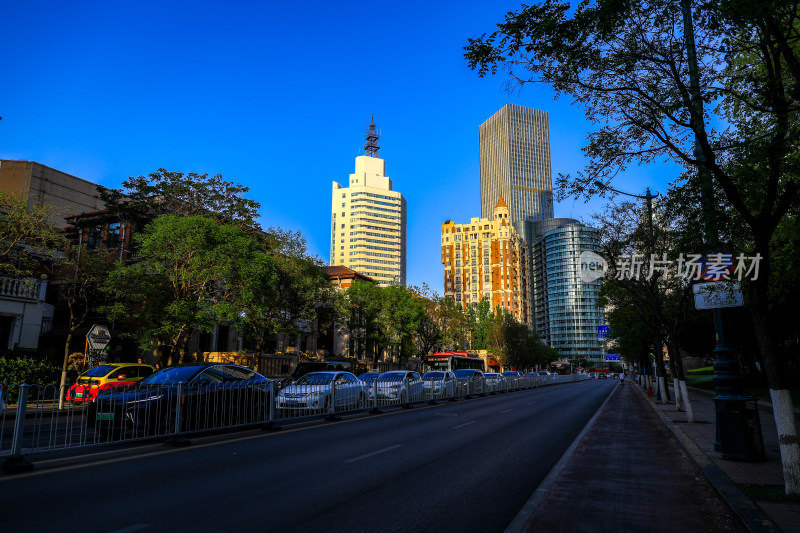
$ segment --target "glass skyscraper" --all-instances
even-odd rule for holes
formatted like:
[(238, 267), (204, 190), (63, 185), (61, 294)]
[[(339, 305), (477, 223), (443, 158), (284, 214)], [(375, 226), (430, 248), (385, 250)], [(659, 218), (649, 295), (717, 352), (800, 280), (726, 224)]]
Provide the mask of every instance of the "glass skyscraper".
[(596, 303), (602, 280), (582, 281), (579, 260), (580, 254), (586, 251), (599, 252), (599, 231), (572, 219), (559, 218), (544, 220), (534, 223), (531, 229), (535, 235), (534, 258), (533, 304), (536, 330), (544, 342), (558, 350), (563, 358), (573, 360), (584, 358), (588, 362), (598, 362), (603, 360), (603, 347), (597, 336), (597, 326), (604, 324), (604, 312)]
[(509, 208), (511, 221), (534, 221), (553, 217), (552, 184), (550, 157), (549, 125), (547, 112), (508, 103), (479, 126), (481, 210), (481, 217), (490, 218), (501, 194)]

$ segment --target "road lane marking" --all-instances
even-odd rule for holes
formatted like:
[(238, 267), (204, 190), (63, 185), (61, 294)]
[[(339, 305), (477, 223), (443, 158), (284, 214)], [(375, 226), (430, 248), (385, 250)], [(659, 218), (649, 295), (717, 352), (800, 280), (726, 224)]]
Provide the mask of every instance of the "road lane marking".
[(508, 409), (500, 412), (502, 413), (500, 414), (503, 414), (513, 411), (513, 409)]
[(396, 449), (402, 446), (398, 444), (379, 450), (366, 454), (349, 459), (344, 462), (350, 463), (354, 462), (389, 451)]
[(112, 531), (111, 533), (130, 533), (144, 529), (149, 528), (149, 524), (134, 524), (124, 528)]
[(465, 423), (452, 427), (452, 429), (457, 429), (475, 423), (475, 421), (470, 421)]

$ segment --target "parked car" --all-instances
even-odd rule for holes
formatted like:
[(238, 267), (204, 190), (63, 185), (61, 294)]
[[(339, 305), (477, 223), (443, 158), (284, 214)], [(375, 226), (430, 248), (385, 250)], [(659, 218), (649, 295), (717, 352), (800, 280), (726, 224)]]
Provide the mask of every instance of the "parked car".
[(407, 403), (421, 400), (423, 392), (423, 382), (419, 373), (414, 371), (398, 370), (381, 373), (376, 382), (375, 390), (370, 389), (369, 393), (371, 399), (377, 398), (379, 400), (399, 401), (401, 403)]
[(368, 384), (370, 384), (377, 379), (377, 378), (382, 373), (378, 372), (369, 372), (367, 373), (359, 374), (358, 379)]
[(492, 393), (501, 392), (505, 392), (506, 388), (506, 379), (504, 375), (499, 373), (485, 373), (484, 376), (485, 379), (487, 392)]
[(483, 371), (474, 369), (460, 369), (453, 372), (460, 385), (460, 392), (467, 395), (476, 394), (486, 394), (485, 380)]
[(89, 369), (78, 377), (75, 383), (67, 391), (66, 400), (77, 402), (91, 402), (95, 400), (100, 392), (117, 387), (124, 387), (135, 383), (151, 375), (156, 369), (150, 365), (135, 363), (114, 363), (99, 366)]
[(281, 388), (285, 387), (295, 382), (305, 375), (312, 372), (335, 372), (340, 371), (353, 373), (352, 363), (348, 361), (304, 361), (298, 363), (296, 367), (290, 376), (281, 380), (280, 384)]
[(457, 392), (457, 379), (452, 371), (429, 371), (422, 376), (423, 386), (423, 390), (426, 398), (430, 399), (441, 398), (447, 398), (455, 396)]
[(525, 386), (524, 375), (521, 371), (507, 371), (502, 373), (506, 377), (508, 388), (511, 389), (516, 389)]
[[(176, 428), (176, 409), (180, 402), (182, 418), (181, 430), (206, 429), (266, 421), (268, 417), (270, 380), (249, 368), (229, 363), (193, 363), (167, 367), (152, 374), (129, 388), (103, 391), (94, 402), (93, 415), (88, 417), (87, 424), (102, 432), (122, 433), (128, 427), (148, 435), (173, 433)], [(179, 384), (183, 385), (179, 397)]]
[(277, 400), (278, 408), (286, 410), (301, 410), (307, 413), (308, 411), (329, 412), (333, 403), (334, 410), (363, 408), (366, 404), (367, 390), (365, 383), (349, 372), (313, 372), (304, 375), (292, 384), (279, 392)]

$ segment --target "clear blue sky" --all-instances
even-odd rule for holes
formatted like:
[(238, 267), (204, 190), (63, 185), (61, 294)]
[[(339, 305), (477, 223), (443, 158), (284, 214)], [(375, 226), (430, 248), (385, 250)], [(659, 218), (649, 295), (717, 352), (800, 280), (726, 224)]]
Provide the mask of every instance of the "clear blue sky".
[[(586, 163), (581, 150), (591, 126), (567, 97), (556, 100), (547, 86), (528, 86), (520, 93), (505, 92), (502, 75), (481, 79), (468, 68), (461, 49), (469, 38), (491, 31), (507, 11), (520, 7), (516, 1), (300, 2), (92, 2), (29, 1), (5, 3), (0, 43), (3, 71), (0, 95), (0, 158), (32, 160), (108, 187), (119, 187), (126, 177), (149, 173), (160, 167), (175, 171), (217, 174), (250, 187), (249, 197), (262, 204), (262, 225), (302, 231), (311, 253), (328, 260), (331, 181), (346, 182), (362, 149), (371, 115), (381, 130), (381, 155), (395, 187), (408, 201), (408, 284), (427, 283), (441, 294), (443, 273), (439, 245), (440, 224), (448, 218), (462, 223), (480, 214), (478, 126), (507, 102), (549, 111), (553, 175), (577, 172)], [(676, 171), (667, 167), (637, 168), (614, 183), (620, 188), (641, 194), (647, 186), (663, 192)], [(569, 200), (555, 206), (555, 216), (588, 219), (601, 203)]]

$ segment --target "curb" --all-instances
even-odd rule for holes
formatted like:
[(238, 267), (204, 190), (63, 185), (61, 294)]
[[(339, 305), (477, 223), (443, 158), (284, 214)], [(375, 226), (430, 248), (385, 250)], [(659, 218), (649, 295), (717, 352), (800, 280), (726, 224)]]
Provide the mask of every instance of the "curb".
[(779, 533), (783, 531), (750, 499), (736, 486), (719, 467), (715, 465), (709, 456), (705, 454), (695, 442), (689, 437), (671, 420), (664, 413), (653, 401), (646, 397), (640, 387), (636, 385), (636, 389), (641, 396), (650, 406), (665, 426), (679, 442), (686, 453), (695, 463), (705, 478), (714, 488), (746, 529), (754, 533)]

